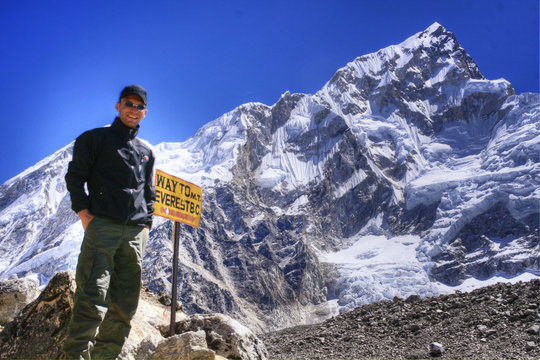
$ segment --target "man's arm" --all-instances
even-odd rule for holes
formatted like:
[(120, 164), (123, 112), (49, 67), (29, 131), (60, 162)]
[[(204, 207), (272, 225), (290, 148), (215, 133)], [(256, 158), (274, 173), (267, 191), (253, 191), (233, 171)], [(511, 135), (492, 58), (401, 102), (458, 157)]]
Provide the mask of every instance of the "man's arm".
[(148, 231), (150, 231), (152, 224), (153, 215), (154, 209), (153, 204), (156, 198), (155, 192), (154, 179), (154, 171), (155, 156), (152, 151), (149, 161), (145, 170), (145, 182), (144, 195), (147, 206), (148, 216), (148, 220), (146, 226), (145, 226)]
[(83, 228), (86, 232), (86, 229), (88, 225), (92, 220), (95, 216), (90, 213), (88, 209), (83, 209), (77, 213), (82, 223)]
[(95, 158), (96, 148), (95, 139), (88, 131), (76, 139), (73, 149), (73, 156), (72, 160), (69, 164), (65, 179), (68, 191), (69, 191), (72, 204), (72, 208), (77, 214), (81, 220), (85, 230), (90, 221), (93, 219), (93, 215), (89, 212), (89, 201), (88, 196), (85, 190), (85, 183), (88, 181)]

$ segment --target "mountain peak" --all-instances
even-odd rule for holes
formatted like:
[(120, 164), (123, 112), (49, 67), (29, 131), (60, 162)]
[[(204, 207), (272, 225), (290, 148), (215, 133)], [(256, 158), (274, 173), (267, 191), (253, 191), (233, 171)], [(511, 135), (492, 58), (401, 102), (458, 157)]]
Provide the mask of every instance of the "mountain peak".
[(439, 23), (437, 22), (435, 22), (427, 28), (423, 33), (430, 34), (434, 34), (443, 32), (450, 33), (446, 28)]
[(445, 50), (456, 50), (458, 49), (465, 52), (458, 42), (454, 34), (448, 30), (438, 22), (435, 22), (427, 28), (427, 29), (412, 36), (399, 45), (405, 48), (430, 47), (441, 47)]
[[(410, 100), (422, 89), (429, 92), (431, 88), (439, 89), (447, 84), (459, 81), (463, 84), (471, 79), (484, 80), (483, 76), (472, 58), (458, 42), (454, 35), (440, 24), (435, 22), (425, 30), (410, 37), (398, 44), (389, 46), (372, 53), (358, 57), (339, 70), (323, 89), (331, 94), (330, 98), (324, 97), (330, 102), (340, 98), (343, 103), (349, 102), (342, 95), (351, 92), (353, 97), (366, 100), (373, 94), (387, 94), (389, 87), (402, 84), (393, 90)], [(378, 109), (370, 106), (371, 111)], [(410, 91), (414, 88), (415, 92)]]

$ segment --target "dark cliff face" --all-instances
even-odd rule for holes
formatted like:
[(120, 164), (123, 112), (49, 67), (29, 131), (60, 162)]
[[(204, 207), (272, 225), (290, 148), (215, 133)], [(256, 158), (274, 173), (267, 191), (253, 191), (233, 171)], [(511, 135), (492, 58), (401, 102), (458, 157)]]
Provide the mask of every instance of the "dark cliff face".
[(440, 264), (433, 267), (431, 273), (434, 279), (449, 285), (457, 285), (464, 279), (471, 276), (478, 279), (488, 279), (496, 274), (517, 274), (522, 273), (529, 269), (538, 268), (538, 259), (533, 256), (518, 260), (513, 260), (511, 255), (500, 257), (500, 253), (513, 242), (519, 243), (521, 249), (529, 249), (532, 255), (538, 247), (539, 232), (538, 228), (539, 220), (538, 214), (533, 214), (522, 220), (515, 219), (509, 212), (505, 205), (499, 202), (485, 212), (472, 219), (457, 235), (449, 245), (448, 249), (434, 257), (435, 263)]

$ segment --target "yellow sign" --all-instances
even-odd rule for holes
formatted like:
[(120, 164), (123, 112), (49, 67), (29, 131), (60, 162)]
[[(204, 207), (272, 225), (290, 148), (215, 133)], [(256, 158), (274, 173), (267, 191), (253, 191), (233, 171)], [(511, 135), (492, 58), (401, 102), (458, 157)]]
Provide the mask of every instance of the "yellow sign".
[(202, 188), (198, 186), (178, 178), (156, 169), (156, 177), (155, 181), (156, 195), (156, 201), (154, 204), (154, 214), (160, 216), (198, 228), (200, 220), (202, 208)]

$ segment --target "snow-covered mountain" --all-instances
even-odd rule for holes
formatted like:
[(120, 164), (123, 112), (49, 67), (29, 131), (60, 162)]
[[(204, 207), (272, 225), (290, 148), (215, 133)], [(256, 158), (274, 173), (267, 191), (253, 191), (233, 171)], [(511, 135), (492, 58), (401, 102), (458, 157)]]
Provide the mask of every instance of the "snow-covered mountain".
[[(487, 80), (453, 35), (438, 23), (400, 43), (360, 57), (339, 70), (325, 86), (314, 95), (285, 93), (272, 107), (258, 103), (245, 104), (202, 127), (194, 136), (182, 143), (162, 143), (153, 147), (157, 157), (157, 168), (202, 186), (204, 202), (200, 229), (182, 227), (178, 291), (186, 312), (222, 312), (232, 315), (254, 329), (270, 329), (317, 321), (368, 302), (413, 294), (428, 296), (459, 289), (476, 287), (499, 280), (516, 280), (539, 276), (538, 268), (540, 137), (540, 94), (527, 93), (516, 95), (510, 83), (503, 79)], [(0, 276), (36, 277), (43, 285), (59, 270), (74, 269), (83, 231), (71, 209), (63, 178), (72, 150), (71, 144), (0, 186)], [(145, 284), (156, 291), (170, 291), (172, 266), (171, 221), (157, 218), (145, 256)]]

